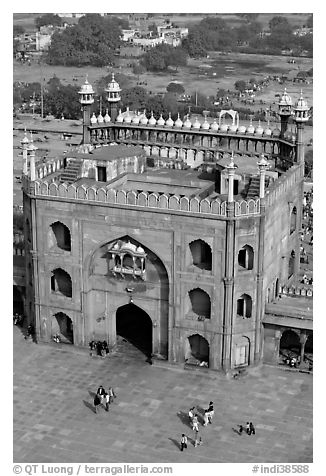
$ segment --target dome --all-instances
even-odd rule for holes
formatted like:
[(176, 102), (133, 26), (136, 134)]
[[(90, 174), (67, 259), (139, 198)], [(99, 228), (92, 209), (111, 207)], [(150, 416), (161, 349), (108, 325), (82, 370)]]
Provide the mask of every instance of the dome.
[(120, 108), (119, 113), (116, 119), (116, 122), (121, 123), (123, 122), (124, 118), (122, 114), (121, 110)]
[(210, 131), (211, 130), (215, 132), (217, 132), (219, 129), (219, 125), (217, 123), (215, 117), (214, 120), (210, 127)]
[(246, 126), (242, 125), (241, 124), (238, 128), (237, 132), (239, 133), (237, 134), (245, 134), (247, 130)]
[(171, 113), (169, 113), (169, 116), (167, 120), (166, 121), (165, 126), (168, 127), (173, 127), (174, 123), (174, 122), (171, 118)]
[(124, 116), (124, 122), (127, 123), (131, 123), (132, 119), (131, 115), (130, 114), (129, 107), (127, 107), (126, 112)]
[(255, 130), (255, 128), (252, 123), (252, 119), (250, 119), (250, 123), (248, 127), (247, 128), (247, 134), (254, 134)]
[(85, 81), (85, 82), (81, 87), (79, 94), (94, 94), (94, 91), (91, 84), (88, 82), (87, 77)]
[(292, 140), (292, 134), (290, 130), (286, 130), (284, 134), (284, 139), (290, 141)]
[(300, 97), (295, 105), (295, 109), (301, 111), (305, 111), (309, 110), (309, 108), (307, 102), (303, 99), (302, 92), (301, 90), (301, 94)]
[(165, 125), (165, 121), (162, 116), (162, 114), (161, 114), (159, 119), (157, 120), (157, 124), (155, 125), (162, 127)]
[(150, 120), (149, 118), (148, 124), (152, 126), (156, 125), (156, 120), (153, 115), (153, 111), (151, 114)]
[(26, 129), (25, 128), (24, 137), (21, 142), (23, 144), (28, 144), (29, 142), (28, 138), (27, 137)]
[(286, 91), (286, 87), (282, 96), (279, 103), (279, 106), (292, 106), (292, 100), (291, 98)]
[(179, 113), (178, 112), (178, 116), (174, 124), (174, 127), (181, 128), (183, 126), (183, 122), (181, 121)]
[(114, 73), (112, 73), (112, 77), (111, 82), (110, 82), (105, 90), (108, 92), (121, 92), (121, 89), (119, 85), (115, 80), (114, 77)]
[(204, 118), (205, 116), (205, 119), (203, 123), (201, 125), (201, 129), (205, 130), (209, 130), (210, 126), (209, 122), (207, 121), (207, 117), (205, 114)]
[(103, 123), (104, 121), (104, 119), (101, 113), (101, 111), (97, 118), (97, 122), (99, 123)]
[(106, 110), (106, 113), (104, 117), (104, 122), (106, 123), (111, 122), (111, 119), (108, 113), (108, 110)]
[(194, 129), (198, 129), (196, 130), (200, 129), (201, 125), (198, 119), (198, 117), (196, 117), (195, 121), (192, 125), (193, 130)]
[(264, 131), (264, 130), (261, 125), (260, 121), (259, 119), (258, 125), (255, 130), (255, 134), (258, 135), (262, 135)]
[(122, 251), (130, 251), (135, 252), (136, 250), (136, 245), (132, 244), (129, 240), (127, 243), (123, 243), (120, 249)]
[(223, 132), (227, 132), (229, 128), (230, 127), (226, 124), (224, 122), (221, 126), (220, 124), (220, 131)]
[(145, 253), (144, 249), (140, 246), (136, 249), (137, 253)]
[(91, 124), (95, 124), (97, 123), (97, 119), (94, 112), (93, 113), (93, 114), (90, 120)]
[(139, 124), (141, 117), (139, 114), (135, 114), (133, 118), (132, 119), (132, 123), (135, 124)]
[(190, 120), (189, 119), (188, 115), (187, 115), (186, 119), (183, 124), (183, 128), (188, 129), (190, 129), (192, 125)]
[(237, 132), (238, 128), (239, 127), (235, 124), (233, 124), (229, 126), (229, 132), (233, 132), (233, 133)]
[(277, 127), (273, 129), (272, 134), (273, 137), (279, 137), (281, 133), (280, 129), (278, 129)]
[(144, 112), (141, 116), (140, 121), (140, 122), (142, 125), (146, 125), (148, 124), (148, 120), (146, 116), (145, 111)]

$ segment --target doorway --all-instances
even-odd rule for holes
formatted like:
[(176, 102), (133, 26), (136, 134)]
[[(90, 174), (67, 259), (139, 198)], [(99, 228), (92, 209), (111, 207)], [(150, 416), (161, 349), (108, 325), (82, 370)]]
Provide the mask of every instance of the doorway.
[(132, 303), (118, 307), (116, 314), (116, 334), (122, 337), (132, 344), (135, 347), (146, 355), (146, 357), (150, 357), (152, 353), (152, 321), (149, 315), (144, 310)]
[(52, 325), (52, 335), (59, 334), (62, 343), (73, 344), (73, 324), (71, 318), (64, 313), (60, 312), (53, 316)]

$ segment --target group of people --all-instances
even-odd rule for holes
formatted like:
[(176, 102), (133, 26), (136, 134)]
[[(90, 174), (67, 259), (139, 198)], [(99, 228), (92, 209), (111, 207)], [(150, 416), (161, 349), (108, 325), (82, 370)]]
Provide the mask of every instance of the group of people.
[(256, 431), (254, 426), (252, 422), (248, 422), (247, 421), (245, 429), (243, 425), (238, 425), (239, 427), (239, 433), (241, 436), (244, 430), (245, 430), (248, 435), (255, 435)]
[(103, 358), (109, 353), (109, 348), (106, 340), (103, 341), (91, 341), (89, 342), (90, 354), (91, 358), (93, 355), (93, 353), (95, 353)]
[(95, 413), (97, 413), (100, 405), (104, 406), (106, 411), (108, 412), (109, 410), (109, 405), (113, 403), (113, 402), (116, 397), (114, 390), (111, 386), (109, 387), (108, 391), (105, 390), (102, 385), (100, 385), (94, 397), (94, 403)]
[[(194, 448), (203, 443), (202, 438), (199, 433), (199, 420), (195, 405), (189, 409), (188, 416), (190, 425), (195, 434), (194, 441)], [(212, 401), (210, 401), (207, 409), (204, 410), (203, 422), (203, 426), (207, 426), (208, 424), (212, 424), (212, 420), (214, 415), (214, 405)], [(184, 434), (182, 434), (181, 439), (180, 446), (180, 450), (182, 451), (187, 447), (188, 441), (188, 437)]]
[(23, 323), (24, 318), (23, 314), (22, 314), (15, 312), (13, 315), (13, 321), (14, 325), (22, 325)]

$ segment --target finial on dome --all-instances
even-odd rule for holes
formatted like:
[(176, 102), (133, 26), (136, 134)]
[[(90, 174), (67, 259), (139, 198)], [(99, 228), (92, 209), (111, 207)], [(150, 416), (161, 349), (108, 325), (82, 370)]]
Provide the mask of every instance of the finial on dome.
[(112, 72), (111, 78), (112, 76), (112, 81), (116, 80), (115, 79), (114, 76), (114, 72)]

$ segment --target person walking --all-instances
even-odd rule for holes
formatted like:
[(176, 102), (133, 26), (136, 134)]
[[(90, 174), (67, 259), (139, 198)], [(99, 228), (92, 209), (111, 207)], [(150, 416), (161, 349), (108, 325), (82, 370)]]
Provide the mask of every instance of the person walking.
[(98, 407), (101, 403), (101, 399), (99, 395), (97, 393), (94, 398), (94, 401), (95, 413), (98, 413)]
[(198, 442), (202, 439), (199, 436), (199, 431), (198, 427), (195, 431), (195, 438), (194, 445), (195, 449), (200, 443)]
[(105, 409), (108, 413), (109, 411), (110, 398), (109, 393), (107, 393), (104, 395)]
[(209, 404), (208, 411), (208, 420), (210, 424), (212, 424), (212, 420), (214, 415), (214, 409), (212, 400)]
[(100, 385), (97, 391), (97, 395), (99, 396), (101, 404), (103, 401), (104, 397), (107, 392), (105, 390), (102, 385)]
[(207, 409), (205, 410), (204, 411), (204, 421), (203, 426), (207, 426), (209, 421), (209, 410)]
[(191, 407), (188, 413), (188, 414), (190, 422), (191, 426), (193, 421), (194, 415), (194, 411), (195, 407)]
[(192, 429), (193, 431), (197, 431), (198, 433), (199, 429), (198, 424), (198, 419), (197, 415), (194, 415), (193, 419), (192, 420)]
[(108, 391), (109, 399), (109, 404), (113, 403), (113, 402), (116, 397), (116, 395), (113, 388), (111, 387), (110, 386)]
[(184, 434), (182, 434), (180, 445), (180, 450), (183, 451), (184, 447), (186, 450), (187, 446), (187, 436)]
[(248, 421), (246, 424), (246, 433), (249, 435), (251, 435), (250, 423)]
[(252, 422), (249, 423), (250, 431), (250, 436), (251, 434), (255, 435), (255, 428)]

